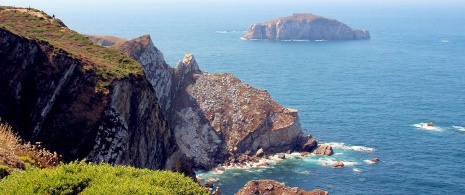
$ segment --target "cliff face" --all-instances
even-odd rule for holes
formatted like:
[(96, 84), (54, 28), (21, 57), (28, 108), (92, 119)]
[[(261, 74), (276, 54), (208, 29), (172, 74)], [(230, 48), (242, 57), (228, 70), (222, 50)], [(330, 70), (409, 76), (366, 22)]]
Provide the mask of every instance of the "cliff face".
[(333, 19), (330, 19), (311, 14), (294, 14), (291, 16), (279, 18), (266, 22), (251, 25), (247, 31), (243, 38), (248, 39), (263, 39), (286, 40), (346, 40), (369, 39), (370, 37), (368, 30), (356, 30), (351, 28), (345, 24)]
[[(76, 57), (79, 43), (72, 43), (76, 45), (70, 53), (58, 43), (49, 42), (47, 38), (49, 31), (44, 31), (40, 41), (36, 39), (19, 35), (27, 33), (36, 26), (49, 25), (48, 30), (80, 38), (76, 33), (63, 27), (56, 31), (54, 21), (41, 19), (37, 16), (29, 15), (20, 11), (14, 15), (12, 11), (4, 10), (0, 14), (4, 27), (0, 28), (0, 106), (0, 116), (3, 122), (7, 122), (27, 140), (32, 141), (40, 141), (44, 147), (58, 152), (67, 161), (84, 158), (96, 162), (104, 161), (114, 164), (122, 164), (155, 169), (164, 168), (167, 160), (176, 148), (172, 131), (168, 128), (168, 124), (158, 103), (155, 91), (144, 74), (130, 74), (117, 77), (117, 73), (112, 72), (120, 69), (110, 69), (98, 63), (105, 63), (84, 55)], [(21, 26), (24, 30), (14, 33), (7, 29), (17, 30), (19, 28), (8, 26), (17, 24), (16, 22), (6, 23), (10, 20), (19, 19), (28, 17), (43, 23), (28, 26), (28, 20), (24, 20)], [(102, 47), (94, 47), (86, 46), (104, 55), (112, 52)], [(124, 55), (115, 54), (120, 62), (131, 63)], [(12, 18), (5, 18), (8, 14)], [(108, 87), (103, 84), (109, 82)]]
[(141, 64), (144, 69), (147, 78), (155, 89), (158, 98), (158, 102), (167, 115), (171, 106), (172, 78), (173, 74), (173, 70), (165, 61), (162, 52), (157, 49), (154, 45), (149, 35), (145, 35), (128, 41), (118, 43), (112, 46), (120, 51), (125, 54), (134, 59)]
[(310, 140), (316, 145), (315, 140), (310, 136), (302, 133), (297, 111), (282, 107), (272, 99), (266, 91), (257, 89), (245, 84), (230, 74), (211, 74), (201, 71), (192, 53), (187, 55), (173, 68), (169, 67), (165, 62), (162, 55), (153, 44), (148, 35), (117, 44), (114, 46), (142, 64), (148, 77), (158, 94), (161, 94), (160, 103), (165, 110), (170, 126), (174, 133), (176, 142), (179, 147), (178, 155), (187, 157), (195, 167), (208, 169), (230, 158), (234, 158), (243, 153), (249, 152), (254, 153), (261, 147), (266, 153), (282, 152), (289, 150), (301, 150), (304, 144)]

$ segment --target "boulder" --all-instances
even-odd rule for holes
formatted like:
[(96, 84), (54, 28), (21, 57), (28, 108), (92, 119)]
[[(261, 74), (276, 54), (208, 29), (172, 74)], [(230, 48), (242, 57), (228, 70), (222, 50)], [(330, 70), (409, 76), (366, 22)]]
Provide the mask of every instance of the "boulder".
[(380, 161), (379, 158), (375, 158), (371, 159), (371, 162), (376, 163)]
[(282, 183), (272, 180), (253, 180), (248, 182), (245, 186), (235, 193), (235, 195), (249, 195), (253, 194), (258, 195), (272, 194), (287, 195), (328, 195), (328, 192), (321, 190), (315, 190), (310, 192), (302, 189), (297, 188), (287, 187)]
[(258, 149), (255, 155), (257, 157), (263, 157), (265, 153), (264, 152), (262, 148)]
[(336, 168), (338, 167), (340, 168), (344, 167), (344, 165), (343, 161), (338, 161), (334, 163), (333, 166), (333, 167), (337, 167)]
[(278, 158), (283, 159), (285, 159), (285, 155), (286, 154), (282, 153), (278, 155)]
[(331, 155), (334, 153), (331, 146), (326, 144), (319, 144), (317, 148), (313, 151), (313, 154), (322, 155), (330, 156)]

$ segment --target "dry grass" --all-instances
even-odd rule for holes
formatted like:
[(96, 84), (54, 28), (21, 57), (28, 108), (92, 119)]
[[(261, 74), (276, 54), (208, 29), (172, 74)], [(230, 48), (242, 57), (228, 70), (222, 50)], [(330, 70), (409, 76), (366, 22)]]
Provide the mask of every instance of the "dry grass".
[(25, 170), (29, 166), (41, 168), (54, 167), (60, 164), (59, 156), (55, 153), (51, 153), (51, 152), (41, 147), (39, 143), (35, 144), (27, 143), (22, 143), (22, 141), (12, 130), (11, 126), (6, 123), (0, 123), (0, 165), (7, 166), (11, 172), (11, 170)]

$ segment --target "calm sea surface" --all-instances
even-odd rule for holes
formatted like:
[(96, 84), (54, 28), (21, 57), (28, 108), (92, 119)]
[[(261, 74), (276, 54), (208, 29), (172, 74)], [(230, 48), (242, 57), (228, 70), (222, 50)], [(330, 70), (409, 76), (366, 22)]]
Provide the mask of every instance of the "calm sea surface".
[[(330, 157), (291, 158), (281, 161), (266, 169), (228, 170), (221, 174), (215, 172), (199, 173), (204, 179), (215, 178), (224, 194), (232, 194), (252, 179), (274, 179), (293, 187), (298, 187), (308, 190), (319, 188), (326, 190), (333, 194), (465, 194), (465, 91), (465, 9), (458, 7), (441, 7), (415, 6), (398, 8), (394, 6), (363, 7), (347, 6), (252, 6), (231, 4), (220, 6), (166, 5), (132, 6), (124, 9), (118, 8), (93, 7), (84, 9), (42, 8), (62, 19), (70, 28), (82, 33), (109, 35), (131, 38), (150, 33), (156, 46), (163, 52), (168, 63), (173, 66), (187, 53), (194, 53), (201, 68), (211, 73), (230, 72), (243, 81), (257, 88), (266, 89), (277, 102), (284, 106), (298, 109), (304, 131), (313, 135), (320, 141), (332, 143), (336, 154)], [(246, 41), (240, 39), (250, 24), (289, 15), (295, 12), (310, 12), (339, 20), (354, 28), (370, 30), (372, 39), (359, 41), (296, 42), (262, 41)], [(329, 165), (336, 160), (348, 161), (348, 166), (337, 170)], [(425, 128), (420, 125), (430, 121), (435, 122), (436, 128)], [(377, 164), (368, 164), (365, 160), (377, 157), (382, 161)]]

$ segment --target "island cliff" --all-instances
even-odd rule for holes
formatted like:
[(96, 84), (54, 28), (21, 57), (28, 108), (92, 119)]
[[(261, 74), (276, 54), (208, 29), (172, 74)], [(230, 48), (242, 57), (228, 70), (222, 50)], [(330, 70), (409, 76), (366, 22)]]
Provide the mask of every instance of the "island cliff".
[(255, 39), (290, 40), (348, 40), (369, 39), (371, 34), (366, 30), (356, 30), (351, 28), (345, 24), (336, 20), (327, 18), (309, 13), (310, 14), (294, 14), (291, 16), (279, 18), (265, 22), (254, 24), (249, 27), (243, 38), (251, 40)]

